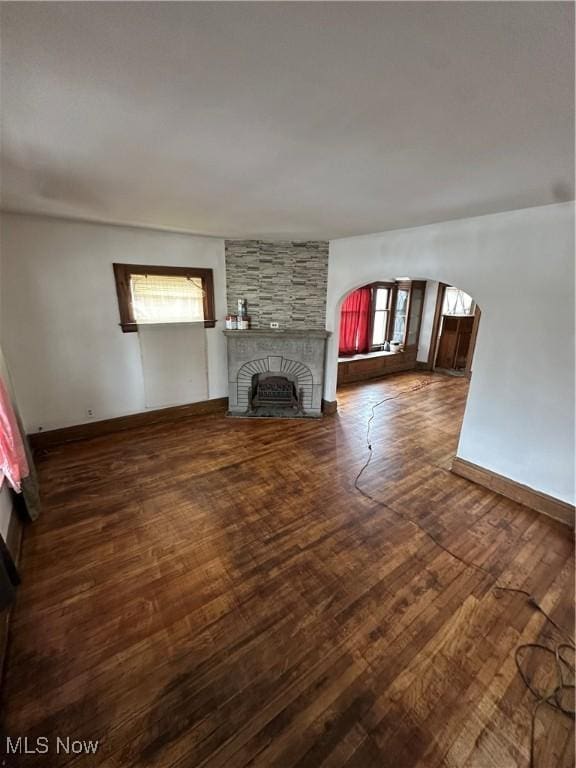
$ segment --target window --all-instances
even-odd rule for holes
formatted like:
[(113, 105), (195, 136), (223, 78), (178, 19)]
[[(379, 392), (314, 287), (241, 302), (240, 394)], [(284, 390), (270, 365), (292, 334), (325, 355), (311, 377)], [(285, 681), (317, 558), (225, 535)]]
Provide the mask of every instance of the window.
[(398, 288), (396, 295), (396, 299), (394, 315), (394, 320), (392, 334), (392, 341), (404, 343), (405, 339), (406, 325), (408, 307), (409, 289), (403, 288)]
[(383, 346), (386, 339), (388, 325), (390, 298), (390, 288), (379, 285), (374, 286), (373, 305), (374, 309), (373, 313), (372, 332), (372, 348), (378, 348)]
[(463, 291), (457, 288), (449, 286), (445, 288), (444, 298), (442, 310), (442, 315), (470, 315), (474, 314), (474, 302), (472, 298)]
[(412, 350), (417, 347), (420, 333), (426, 285), (426, 281), (415, 281), (404, 279), (394, 281), (373, 283), (356, 290), (348, 295), (342, 305), (339, 346), (339, 354), (343, 356), (368, 352), (375, 352), (387, 349), (387, 342), (395, 341)]
[(406, 341), (407, 346), (417, 346), (419, 339), (425, 293), (425, 284), (419, 283), (414, 283), (411, 289), (410, 307), (407, 336)]
[(147, 266), (123, 264), (113, 264), (120, 314), (120, 324), (124, 332), (136, 331), (139, 324), (203, 322), (205, 327), (215, 327), (213, 277), (211, 269)]

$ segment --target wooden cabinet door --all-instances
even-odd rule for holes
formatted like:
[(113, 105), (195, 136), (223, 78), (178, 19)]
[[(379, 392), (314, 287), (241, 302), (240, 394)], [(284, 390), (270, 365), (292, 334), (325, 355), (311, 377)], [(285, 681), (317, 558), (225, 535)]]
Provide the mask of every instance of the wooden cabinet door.
[(458, 340), (458, 318), (451, 316), (444, 316), (443, 321), (436, 362), (436, 367), (447, 369), (453, 368), (456, 355)]
[(436, 362), (436, 367), (446, 369), (454, 369), (463, 370), (467, 368), (469, 350), (474, 326), (474, 316), (448, 316), (444, 315)]
[(468, 355), (471, 340), (474, 321), (474, 316), (459, 317), (458, 338), (454, 364), (454, 368), (459, 369), (465, 369), (467, 365)]

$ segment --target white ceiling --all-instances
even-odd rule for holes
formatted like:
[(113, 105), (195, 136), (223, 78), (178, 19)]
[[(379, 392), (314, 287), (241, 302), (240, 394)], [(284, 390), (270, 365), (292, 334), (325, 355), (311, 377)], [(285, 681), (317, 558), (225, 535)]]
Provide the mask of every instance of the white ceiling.
[(82, 3), (13, 3), (2, 3), (2, 188), (4, 209), (179, 229), (213, 235), (275, 237), (339, 237), (573, 199), (573, 4), (552, 2), (262, 3)]

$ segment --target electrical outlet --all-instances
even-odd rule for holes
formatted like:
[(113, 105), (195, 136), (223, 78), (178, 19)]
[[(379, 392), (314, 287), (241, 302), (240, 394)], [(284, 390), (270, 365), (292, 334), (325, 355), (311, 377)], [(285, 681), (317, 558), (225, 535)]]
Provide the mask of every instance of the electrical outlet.
[(270, 322), (270, 328), (273, 329), (278, 329), (279, 327), (279, 323), (277, 322)]
[(94, 410), (90, 408), (88, 408), (86, 412), (87, 417), (92, 418), (94, 417)]

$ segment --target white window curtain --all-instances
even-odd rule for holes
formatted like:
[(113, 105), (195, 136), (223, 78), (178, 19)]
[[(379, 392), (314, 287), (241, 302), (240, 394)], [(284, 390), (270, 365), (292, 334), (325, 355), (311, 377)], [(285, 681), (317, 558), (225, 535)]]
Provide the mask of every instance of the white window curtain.
[(204, 314), (202, 282), (200, 278), (190, 278), (179, 276), (143, 275), (133, 274), (131, 278), (131, 293), (133, 310), (135, 322), (139, 324), (195, 322), (204, 322)]

